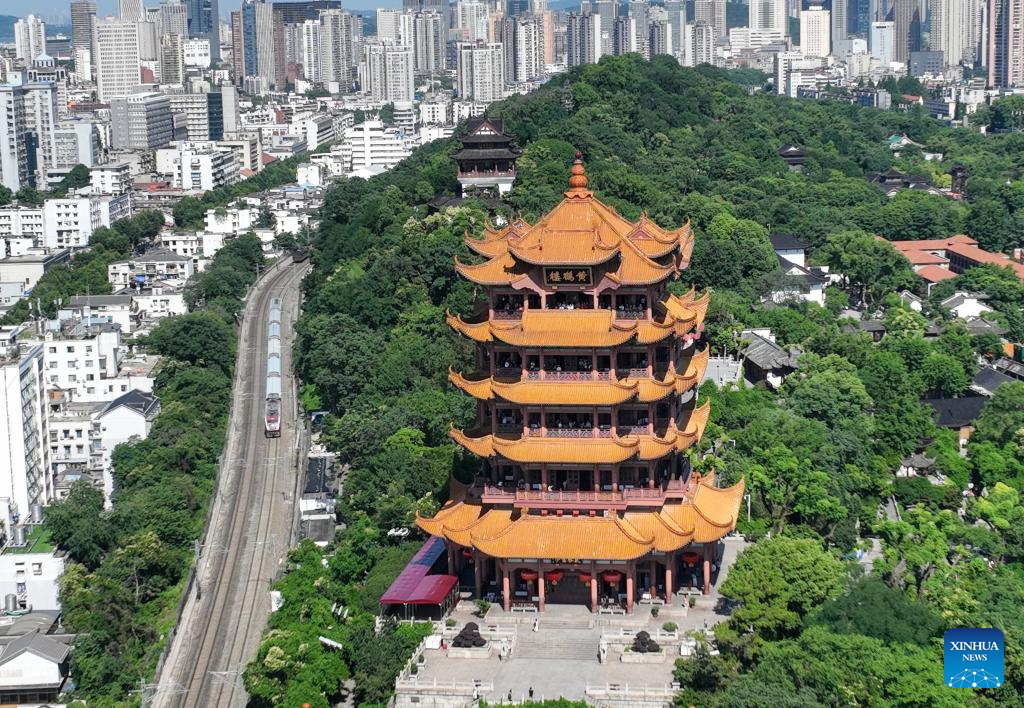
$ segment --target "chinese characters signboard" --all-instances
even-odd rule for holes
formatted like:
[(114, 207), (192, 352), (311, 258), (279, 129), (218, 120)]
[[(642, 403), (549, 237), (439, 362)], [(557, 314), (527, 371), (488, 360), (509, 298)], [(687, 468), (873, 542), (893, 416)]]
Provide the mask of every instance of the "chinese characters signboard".
[(592, 286), (593, 282), (592, 277), (592, 268), (572, 267), (544, 267), (544, 281), (546, 286), (560, 286), (564, 285), (577, 286)]

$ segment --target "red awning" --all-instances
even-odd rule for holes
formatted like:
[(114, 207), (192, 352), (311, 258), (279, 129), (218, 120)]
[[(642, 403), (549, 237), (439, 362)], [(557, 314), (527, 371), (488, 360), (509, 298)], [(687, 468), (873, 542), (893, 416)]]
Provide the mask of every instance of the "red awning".
[(437, 560), (445, 554), (444, 541), (438, 537), (433, 537), (424, 544), (383, 595), (380, 601), (381, 605), (412, 604), (433, 605), (442, 603), (456, 585), (458, 578), (452, 575), (429, 575), (430, 570)]

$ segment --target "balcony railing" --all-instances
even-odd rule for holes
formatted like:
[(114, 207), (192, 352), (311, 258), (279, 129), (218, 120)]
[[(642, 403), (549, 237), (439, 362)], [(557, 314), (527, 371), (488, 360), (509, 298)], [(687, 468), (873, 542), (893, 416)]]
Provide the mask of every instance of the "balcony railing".
[(494, 320), (521, 320), (523, 311), (520, 309), (518, 310), (494, 310)]
[(588, 371), (545, 371), (545, 380), (558, 381), (589, 381), (593, 379), (592, 372)]
[(621, 320), (642, 320), (647, 319), (647, 313), (646, 309), (619, 309), (615, 311), (615, 318)]
[(651, 488), (642, 479), (640, 484), (634, 485), (633, 481), (625, 481), (618, 490), (612, 492), (610, 484), (604, 484), (600, 490), (543, 490), (538, 482), (518, 488), (513, 482), (500, 486), (478, 478), (473, 489), (486, 503), (510, 503), (532, 506), (542, 505), (554, 508), (591, 505), (616, 506), (623, 508), (631, 504), (646, 505), (669, 498), (686, 500), (691, 490), (687, 482), (680, 480), (671, 480)]
[(625, 426), (621, 425), (617, 427), (616, 433), (621, 437), (626, 436), (649, 435), (649, 429), (647, 425), (629, 425)]
[(546, 437), (553, 438), (589, 438), (593, 437), (593, 430), (588, 428), (548, 428)]

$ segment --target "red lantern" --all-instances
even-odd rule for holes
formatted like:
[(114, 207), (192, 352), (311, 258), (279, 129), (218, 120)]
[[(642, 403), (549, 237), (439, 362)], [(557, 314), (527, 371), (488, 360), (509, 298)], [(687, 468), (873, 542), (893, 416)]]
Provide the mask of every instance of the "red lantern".
[(700, 559), (700, 554), (693, 552), (687, 552), (682, 554), (683, 561), (689, 564), (693, 564), (697, 563)]
[(580, 572), (578, 575), (578, 580), (583, 584), (590, 584), (593, 576), (587, 572)]
[(462, 549), (462, 554), (469, 562), (473, 562), (473, 553), (472, 549), (468, 548)]
[(527, 582), (531, 582), (536, 581), (539, 577), (539, 573), (536, 571), (527, 569), (520, 571), (520, 575), (523, 581)]
[(617, 585), (621, 581), (622, 577), (622, 573), (618, 571), (604, 571), (602, 574), (602, 578), (608, 583), (613, 585)]
[(544, 577), (546, 581), (550, 582), (553, 586), (558, 584), (562, 580), (564, 576), (564, 572), (560, 570), (554, 570), (545, 572)]

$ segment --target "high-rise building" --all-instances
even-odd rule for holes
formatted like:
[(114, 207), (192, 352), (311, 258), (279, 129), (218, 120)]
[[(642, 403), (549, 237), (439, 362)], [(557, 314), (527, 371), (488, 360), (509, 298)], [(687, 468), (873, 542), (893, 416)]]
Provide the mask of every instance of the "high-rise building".
[(648, 38), (651, 9), (651, 6), (644, 0), (629, 0), (628, 5), (628, 16), (634, 20), (633, 28), (635, 40), (633, 50), (645, 58), (649, 58)]
[(765, 30), (781, 32), (784, 36), (788, 35), (788, 21), (785, 0), (749, 0), (748, 17), (748, 25), (751, 31)]
[(187, 12), (187, 32), (189, 37), (196, 38), (206, 38), (210, 40), (211, 60), (220, 61), (220, 29), (219, 6), (218, 0), (185, 0)]
[(882, 66), (886, 67), (894, 61), (894, 51), (895, 40), (894, 23), (890, 21), (872, 22), (869, 43), (869, 51), (872, 57), (878, 59)]
[(567, 65), (572, 66), (596, 63), (604, 53), (602, 34), (603, 19), (600, 15), (590, 12), (585, 13), (569, 13), (567, 21), (566, 39), (567, 49)]
[(163, 34), (160, 39), (160, 65), (161, 73), (160, 80), (162, 84), (170, 84), (177, 85), (184, 84), (185, 73), (184, 52), (184, 37), (180, 34)]
[(25, 84), (25, 130), (24, 139), (28, 148), (27, 155), (27, 164), (30, 182), (37, 187), (46, 186), (46, 170), (54, 166), (54, 134), (59, 118), (56, 86), (51, 81)]
[[(43, 344), (23, 345), (13, 342), (6, 348), (10, 355), (0, 366), (0, 413), (5, 421), (7, 434), (0, 436), (0, 499), (6, 500), (7, 514), (16, 514), (23, 519), (29, 518), (31, 505), (45, 505), (54, 499), (54, 483), (49, 470), (49, 452), (47, 418), (47, 399), (45, 388), (43, 354)], [(10, 521), (6, 516), (0, 520), (0, 530), (6, 531)], [(6, 95), (1, 95), (0, 102), (1, 107)], [(0, 86), (0, 94), (5, 94), (4, 89)]]
[(654, 20), (650, 22), (649, 29), (648, 46), (651, 57), (659, 55), (672, 55), (675, 51), (672, 39), (672, 29), (667, 20)]
[[(688, 225), (669, 231), (650, 221), (631, 223), (592, 195), (583, 164), (576, 160), (564, 199), (533, 226), (519, 222), (500, 232), (489, 228), (486, 238), (500, 247), (482, 265), (455, 265), (460, 275), (474, 283), (490, 318), (474, 325), (450, 315), (447, 323), (458, 333), (475, 341), (483, 371), (451, 374), (454, 385), (476, 400), (474, 428), (451, 431), (455, 442), (481, 459), (479, 480), (471, 491), (461, 491), (434, 518), (417, 518), (418, 526), (447, 545), (451, 574), (473, 562), (477, 597), (485, 593), (485, 580), (496, 578), (506, 613), (519, 596), (543, 613), (550, 603), (579, 603), (580, 585), (588, 589), (588, 604), (595, 615), (608, 603), (632, 615), (643, 590), (648, 598), (675, 604), (679, 572), (698, 574), (704, 595), (712, 593), (712, 566), (720, 562), (723, 537), (734, 529), (744, 493), (744, 481), (723, 489), (691, 468), (688, 455), (703, 436), (710, 408), (696, 391), (708, 363), (708, 350), (694, 337), (704, 320), (709, 296), (671, 296), (664, 285), (689, 263), (694, 235)], [(575, 248), (585, 223), (608, 256), (597, 259), (593, 248)], [(657, 263), (642, 254), (655, 252), (638, 236), (650, 229), (659, 245)], [(523, 271), (538, 289), (525, 294), (511, 286)]]
[(1011, 87), (1024, 85), (1024, 0), (989, 0), (988, 9), (988, 21), (989, 25), (987, 49), (988, 82), (991, 87)]
[(174, 136), (173, 118), (169, 97), (157, 92), (146, 92), (116, 97), (111, 102), (111, 130), (113, 147), (118, 150), (153, 150), (165, 147), (170, 144)]
[(693, 25), (692, 36), (693, 47), (692, 54), (694, 66), (698, 66), (705, 64), (713, 65), (715, 61), (714, 46), (715, 48), (715, 34), (716, 30), (709, 24), (698, 22)]
[(307, 20), (299, 26), (300, 34), (297, 50), (297, 58), (302, 67), (304, 78), (308, 81), (316, 83), (322, 82), (320, 53), (321, 47), (321, 21)]
[(620, 56), (638, 51), (636, 36), (636, 18), (626, 15), (620, 15), (614, 20), (611, 42), (613, 56)]
[(128, 22), (142, 22), (145, 18), (145, 12), (143, 0), (118, 0), (118, 19)]
[(673, 53), (678, 53), (682, 46), (683, 30), (687, 22), (686, 3), (682, 0), (666, 0), (664, 7), (665, 20), (669, 24)]
[(404, 45), (394, 45), (383, 43), (366, 43), (363, 48), (363, 57), (359, 67), (360, 89), (373, 100), (381, 102), (413, 101), (415, 96), (414, 70), (413, 65), (414, 61), (412, 48)]
[(160, 9), (161, 34), (177, 34), (183, 37), (189, 36), (188, 29), (188, 25), (187, 6), (183, 4), (182, 0), (163, 0)]
[(515, 17), (506, 17), (502, 24), (502, 42), (505, 54), (505, 81), (510, 84), (528, 81), (541, 76), (544, 72), (544, 56), (543, 23), (540, 17), (529, 15), (522, 15)]
[(472, 43), (463, 43), (458, 46), (457, 83), (458, 94), (461, 99), (489, 103), (505, 97), (504, 51), (502, 43), (487, 43), (479, 41)]
[(353, 71), (356, 65), (356, 48), (353, 39), (355, 33), (354, 18), (352, 14), (336, 9), (320, 11), (320, 47), (321, 56), (320, 61), (321, 81), (326, 82), (337, 82), (346, 88), (352, 85)]
[(591, 0), (590, 5), (590, 13), (596, 13), (600, 18), (600, 31), (599, 36), (601, 41), (600, 56), (613, 54), (613, 44), (614, 24), (619, 12), (619, 8), (617, 0)]
[(95, 29), (95, 42), (96, 50), (95, 65), (98, 101), (107, 102), (114, 97), (129, 95), (140, 82), (140, 68), (139, 41), (137, 23), (109, 18), (96, 20)]
[[(717, 41), (723, 38), (727, 35), (726, 15), (726, 4), (725, 0), (695, 0), (694, 7), (694, 23), (703, 22), (713, 27)], [(682, 42), (678, 45), (682, 48)]]
[(487, 41), (488, 37), (489, 13), (486, 3), (474, 1), (458, 2), (455, 16), (457, 24), (456, 28), (460, 31), (461, 38), (467, 42)]
[(186, 133), (186, 140), (193, 142), (219, 141), (223, 139), (225, 131), (224, 102), (224, 94), (219, 91), (197, 93), (175, 94), (168, 96), (171, 114), (183, 117)]
[(423, 74), (436, 73), (444, 70), (446, 62), (446, 33), (441, 13), (433, 10), (405, 13), (401, 19), (400, 36), (402, 44), (413, 48), (414, 62), (414, 71)]
[(920, 0), (894, 0), (890, 13), (894, 26), (894, 61), (908, 65), (911, 52), (919, 51), (921, 47), (921, 13)]
[(245, 60), (244, 37), (242, 14), (241, 10), (230, 12), (230, 22), (232, 45), (231, 44), (232, 56), (233, 79), (236, 87), (241, 86), (245, 76)]
[(37, 57), (46, 53), (46, 25), (42, 20), (34, 15), (30, 14), (14, 22), (14, 29), (16, 53), (17, 57), (31, 62)]
[(24, 86), (9, 84), (0, 84), (0, 184), (15, 192), (26, 186), (31, 186), (32, 176), (29, 164), (29, 153), (34, 150), (25, 137), (27, 133), (25, 109), (26, 90)]
[(376, 35), (378, 40), (385, 41), (392, 41), (397, 43), (400, 39), (400, 31), (402, 11), (395, 9), (378, 8), (376, 11)]
[(241, 11), (243, 70), (246, 77), (259, 77), (265, 80), (266, 86), (276, 86), (278, 79), (276, 70), (277, 66), (275, 54), (273, 6), (263, 0), (243, 0)]
[(78, 50), (83, 49), (92, 52), (93, 28), (96, 18), (96, 0), (73, 0), (70, 7), (71, 11), (72, 43), (73, 49)]
[(830, 54), (831, 41), (830, 37), (831, 27), (831, 19), (830, 12), (819, 6), (810, 6), (810, 9), (801, 11), (800, 16), (800, 38), (802, 54), (809, 57), (826, 57)]
[(849, 5), (852, 0), (832, 0), (831, 9), (831, 40), (833, 44), (847, 38), (849, 30)]

